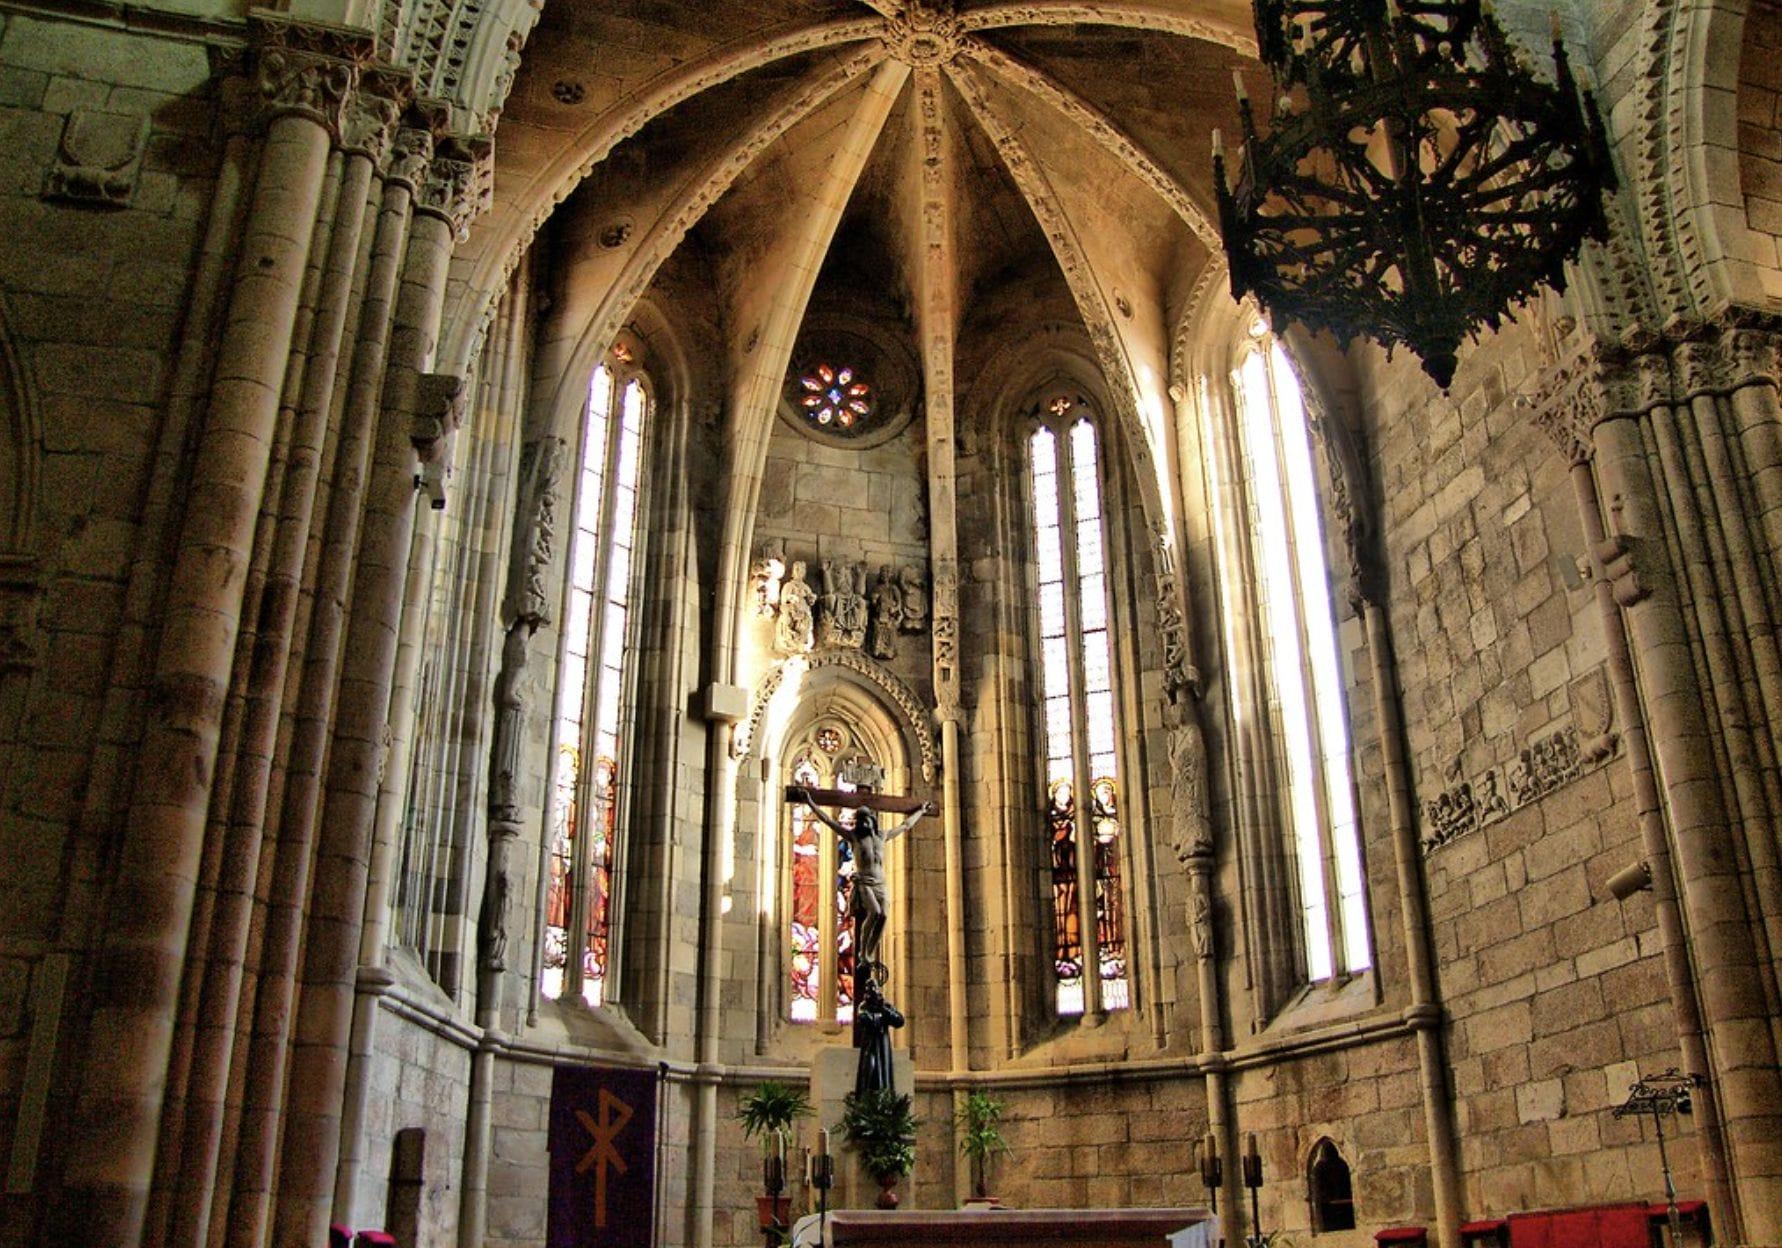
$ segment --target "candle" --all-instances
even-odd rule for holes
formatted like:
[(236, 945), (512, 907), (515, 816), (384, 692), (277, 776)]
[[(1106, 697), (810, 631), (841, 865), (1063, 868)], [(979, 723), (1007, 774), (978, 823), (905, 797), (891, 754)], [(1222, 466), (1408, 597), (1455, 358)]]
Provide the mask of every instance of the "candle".
[(830, 1136), (827, 1127), (819, 1130), (817, 1154), (818, 1157), (827, 1157), (830, 1153)]
[(1550, 9), (1548, 14), (1551, 37), (1554, 43), (1561, 43), (1562, 33), (1562, 26), (1560, 16), (1557, 10)]
[(1259, 1152), (1257, 1138), (1254, 1133), (1247, 1133), (1245, 1155), (1248, 1158), (1259, 1158)]
[(1385, 6), (1388, 18), (1391, 22), (1396, 22), (1400, 19), (1401, 15), (1397, 0), (1385, 0)]
[(1238, 100), (1240, 104), (1248, 103), (1248, 96), (1241, 70), (1234, 67), (1232, 71), (1232, 76)]
[(1212, 152), (1215, 159), (1221, 161), (1224, 157), (1224, 146), (1221, 130), (1215, 127), (1212, 131)]
[(776, 1131), (774, 1135), (774, 1156), (783, 1165), (786, 1154), (786, 1136)]

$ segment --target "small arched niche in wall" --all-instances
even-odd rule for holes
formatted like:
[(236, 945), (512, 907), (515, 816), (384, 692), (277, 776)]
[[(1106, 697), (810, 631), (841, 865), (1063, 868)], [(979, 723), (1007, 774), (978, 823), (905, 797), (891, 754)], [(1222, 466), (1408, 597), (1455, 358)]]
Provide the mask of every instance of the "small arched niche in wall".
[(1357, 1225), (1354, 1204), (1351, 1169), (1332, 1140), (1323, 1137), (1313, 1148), (1308, 1161), (1308, 1190), (1311, 1208), (1311, 1225), (1314, 1232), (1353, 1230)]

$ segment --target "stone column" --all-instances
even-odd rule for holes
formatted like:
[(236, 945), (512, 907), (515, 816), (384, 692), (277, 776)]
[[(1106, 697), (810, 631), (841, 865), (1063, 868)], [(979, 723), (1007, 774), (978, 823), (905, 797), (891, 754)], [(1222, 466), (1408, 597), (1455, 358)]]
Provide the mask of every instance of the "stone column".
[(384, 380), (397, 286), (408, 238), (414, 189), (433, 156), (432, 136), (426, 129), (398, 129), (386, 174), (348, 388), (327, 527), (315, 577), (314, 607), (286, 769), (283, 811), (263, 935), (251, 1050), (244, 1080), (244, 1105), (236, 1156), (233, 1204), (226, 1227), (230, 1248), (259, 1248), (269, 1214), (284, 1097), (298, 958), (313, 858), (312, 847), (321, 804), (322, 772), (338, 689), (337, 674), (346, 626), (346, 599), (353, 577), (371, 444)]
[(256, 73), (271, 118), (239, 250), (240, 260), (220, 339), (209, 413), (187, 488), (188, 505), (165, 608), (150, 718), (137, 760), (138, 781), (117, 866), (87, 1044), (110, 1058), (88, 1065), (72, 1114), (64, 1207), (87, 1244), (135, 1244), (142, 1232), (162, 1100), (226, 690), (232, 673), (239, 615), (304, 273), (331, 142), (368, 49), (346, 34), (267, 18), (256, 20)]
[(1415, 1031), (1420, 1081), (1436, 1211), (1435, 1228), (1441, 1248), (1460, 1248), (1461, 1197), (1452, 1096), (1443, 1037), (1445, 1015), (1437, 984), (1417, 826), (1417, 817), (1390, 631), (1384, 606), (1372, 597), (1364, 597), (1362, 603), (1385, 774), (1411, 1002), (1404, 1012), (1405, 1023)]
[(305, 931), (301, 999), (293, 1033), (291, 1095), (285, 1118), (274, 1234), (279, 1243), (316, 1243), (324, 1241), (331, 1213), (365, 898), (382, 770), (386, 757), (415, 515), (417, 474), (428, 454), (458, 423), (463, 381), (425, 372), (435, 352), (451, 249), (469, 219), (479, 178), (479, 153), (449, 138), (440, 142), (416, 195), (413, 225), (396, 304), (384, 395), (369, 479), (323, 812)]

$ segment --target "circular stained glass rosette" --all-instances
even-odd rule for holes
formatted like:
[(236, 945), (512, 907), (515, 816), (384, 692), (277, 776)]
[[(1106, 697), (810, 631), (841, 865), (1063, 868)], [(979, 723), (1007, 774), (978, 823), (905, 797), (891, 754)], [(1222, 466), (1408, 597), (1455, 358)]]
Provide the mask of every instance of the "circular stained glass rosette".
[(833, 366), (827, 363), (818, 363), (800, 378), (801, 389), (800, 406), (807, 420), (818, 429), (842, 433), (855, 432), (867, 422), (874, 410), (874, 397), (871, 385), (852, 366)]

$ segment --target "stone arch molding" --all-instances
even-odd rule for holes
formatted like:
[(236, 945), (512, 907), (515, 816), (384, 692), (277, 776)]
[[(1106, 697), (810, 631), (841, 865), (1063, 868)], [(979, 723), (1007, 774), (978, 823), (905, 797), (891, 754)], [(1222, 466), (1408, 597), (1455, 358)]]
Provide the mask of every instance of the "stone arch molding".
[(901, 679), (866, 656), (846, 649), (780, 659), (767, 671), (752, 695), (749, 715), (736, 726), (731, 748), (732, 757), (741, 762), (760, 755), (768, 742), (793, 720), (801, 703), (805, 678), (828, 671), (848, 683), (864, 688), (898, 716), (901, 732), (914, 742), (921, 775), (925, 782), (933, 782), (937, 768), (935, 744), (926, 706)]

